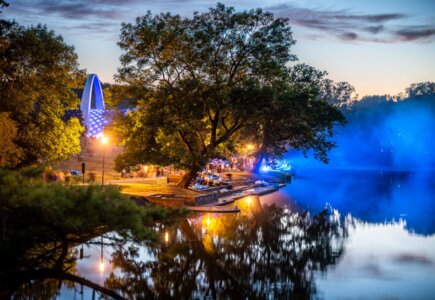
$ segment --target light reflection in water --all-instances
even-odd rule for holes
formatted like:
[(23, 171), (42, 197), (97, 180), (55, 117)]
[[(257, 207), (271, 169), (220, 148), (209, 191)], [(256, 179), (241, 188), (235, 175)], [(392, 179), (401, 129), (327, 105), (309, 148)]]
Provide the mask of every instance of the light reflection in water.
[[(319, 276), (316, 283), (323, 296), (328, 299), (336, 299), (350, 297), (369, 299), (389, 298), (406, 299), (432, 299), (435, 294), (435, 221), (435, 175), (430, 172), (413, 172), (330, 170), (313, 169), (302, 173), (288, 186), (278, 193), (261, 198), (264, 203), (288, 202), (297, 204), (298, 209), (314, 212), (326, 207), (331, 210), (331, 219), (343, 218), (348, 225), (349, 238), (346, 242), (345, 251), (339, 263), (324, 276)], [(341, 288), (336, 288), (339, 282)]]
[[(196, 214), (171, 226), (165, 226), (160, 231), (162, 243), (144, 244), (130, 242), (113, 246), (104, 243), (104, 254), (111, 262), (98, 277), (95, 268), (102, 257), (102, 247), (84, 247), (85, 258), (77, 261), (77, 274), (118, 293), (127, 298), (147, 297), (152, 298), (205, 298), (276, 298), (293, 296), (299, 298), (345, 298), (351, 295), (360, 298), (430, 299), (435, 290), (431, 282), (435, 282), (435, 240), (431, 218), (416, 218), (415, 214), (432, 213), (434, 204), (428, 201), (430, 189), (413, 191), (402, 177), (359, 176), (314, 176), (297, 179), (290, 185), (278, 193), (260, 198), (248, 197), (235, 203), (242, 211), (238, 214)], [(59, 299), (71, 299), (72, 291), (64, 286)], [(91, 298), (91, 289), (84, 287), (84, 297)], [(401, 195), (394, 192), (400, 182)], [(278, 202), (282, 207), (264, 205)], [(319, 213), (327, 206), (329, 214)], [(412, 205), (406, 203), (413, 193)]]
[(105, 270), (105, 266), (103, 258), (102, 260), (100, 260), (99, 266), (99, 270), (102, 274)]
[[(157, 260), (138, 260), (149, 265), (147, 287), (155, 287), (162, 284), (170, 291), (172, 297), (181, 293), (180, 286), (173, 286), (170, 274), (178, 274), (188, 287), (190, 278), (194, 278), (196, 288), (190, 290), (189, 295), (200, 297), (214, 285), (216, 295), (229, 295), (242, 298), (248, 294), (239, 294), (237, 284), (250, 284), (245, 288), (257, 296), (263, 292), (270, 297), (280, 297), (283, 293), (297, 295), (303, 298), (324, 297), (328, 299), (345, 298), (351, 295), (357, 298), (431, 299), (435, 292), (435, 244), (431, 220), (423, 217), (416, 223), (415, 212), (432, 211), (433, 206), (427, 206), (428, 189), (414, 192), (413, 204), (418, 203), (424, 207), (415, 208), (407, 204), (408, 197), (413, 192), (402, 176), (382, 177), (364, 174), (342, 177), (337, 183), (336, 178), (326, 178), (321, 175), (298, 179), (278, 193), (263, 197), (249, 197), (239, 200), (236, 204), (242, 211), (237, 215), (215, 214), (195, 215), (173, 227), (174, 235), (168, 248), (145, 248), (157, 255)], [(310, 230), (313, 225), (305, 222), (326, 207), (330, 210), (328, 218), (332, 224), (342, 224), (334, 229)], [(292, 289), (281, 282), (279, 290), (265, 283), (278, 279), (281, 275), (292, 283)], [(133, 275), (118, 267), (125, 262), (124, 257), (117, 265), (116, 273), (122, 281)], [(264, 204), (278, 203), (285, 206), (275, 211)], [(397, 189), (398, 181), (404, 194), (400, 195), (391, 190)], [(410, 228), (424, 228), (429, 230), (420, 233)], [(111, 285), (119, 290), (123, 290), (122, 285)], [(240, 281), (238, 277), (247, 278), (246, 282)], [(303, 213), (308, 208), (309, 214)], [(230, 273), (237, 273), (233, 278)], [(260, 286), (261, 290), (253, 288)]]

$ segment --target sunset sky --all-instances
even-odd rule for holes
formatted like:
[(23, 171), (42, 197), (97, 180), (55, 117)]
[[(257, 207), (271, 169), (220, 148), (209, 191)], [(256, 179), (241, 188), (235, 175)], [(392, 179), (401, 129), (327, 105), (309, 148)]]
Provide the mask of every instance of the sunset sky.
[[(238, 10), (243, 10), (260, 7), (273, 13), (277, 16), (289, 18), (297, 44), (292, 49), (300, 61), (329, 72), (328, 77), (335, 81), (347, 81), (355, 86), (357, 93), (361, 96), (369, 94), (389, 94), (394, 95), (404, 91), (411, 83), (425, 81), (435, 81), (435, 0), (364, 0), (359, 1), (339, 0), (284, 1), (280, 0), (258, 1), (240, 0), (236, 1), (219, 1)], [(97, 73), (103, 82), (114, 82), (113, 77), (119, 64), (120, 50), (117, 45), (121, 22), (133, 22), (136, 16), (144, 15), (148, 10), (157, 13), (169, 11), (189, 18), (194, 11), (204, 11), (216, 5), (216, 1), (196, 0), (72, 0), (9, 0), (10, 6), (3, 10), (3, 17), (16, 20), (25, 25), (43, 23), (63, 36), (67, 43), (74, 46), (79, 57), (80, 65), (90, 73)]]

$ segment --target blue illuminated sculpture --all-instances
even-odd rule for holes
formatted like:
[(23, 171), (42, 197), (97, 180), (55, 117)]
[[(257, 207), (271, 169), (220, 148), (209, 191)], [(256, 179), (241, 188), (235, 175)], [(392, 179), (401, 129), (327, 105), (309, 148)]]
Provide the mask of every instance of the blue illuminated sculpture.
[(80, 107), (85, 125), (87, 129), (87, 136), (96, 136), (101, 133), (104, 127), (108, 122), (104, 117), (105, 108), (103, 91), (101, 85), (99, 78), (96, 74), (90, 74), (86, 82), (83, 92)]

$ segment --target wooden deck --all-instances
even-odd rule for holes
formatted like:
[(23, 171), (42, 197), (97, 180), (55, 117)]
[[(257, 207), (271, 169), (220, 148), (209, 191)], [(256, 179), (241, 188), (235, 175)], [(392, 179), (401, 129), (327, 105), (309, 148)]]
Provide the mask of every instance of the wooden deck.
[(185, 208), (191, 211), (196, 212), (200, 212), (219, 213), (236, 213), (240, 212), (240, 209), (236, 206), (229, 207), (225, 206), (185, 206)]

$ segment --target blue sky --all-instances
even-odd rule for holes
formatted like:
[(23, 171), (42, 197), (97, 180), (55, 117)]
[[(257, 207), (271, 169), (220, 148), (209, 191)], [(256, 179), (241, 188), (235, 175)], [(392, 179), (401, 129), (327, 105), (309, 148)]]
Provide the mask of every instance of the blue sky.
[[(322, 0), (288, 1), (279, 0), (263, 1), (238, 0), (220, 2), (240, 10), (260, 7), (282, 17), (289, 17), (297, 43), (293, 49), (300, 62), (306, 63), (320, 69), (328, 71), (328, 77), (335, 81), (347, 81), (355, 86), (357, 93), (361, 96), (369, 94), (398, 94), (413, 82), (428, 81), (435, 81), (435, 1), (431, 0)], [(168, 12), (188, 17), (195, 11), (204, 11), (216, 5), (216, 1), (198, 0), (49, 0), (9, 0), (10, 6), (3, 11), (3, 16), (26, 25), (42, 23), (62, 35), (67, 43), (75, 46), (81, 67), (92, 73), (97, 73), (104, 82), (114, 82), (113, 77), (119, 64), (120, 51), (117, 44), (121, 22), (133, 22), (135, 17), (143, 15), (150, 9), (153, 13)]]

